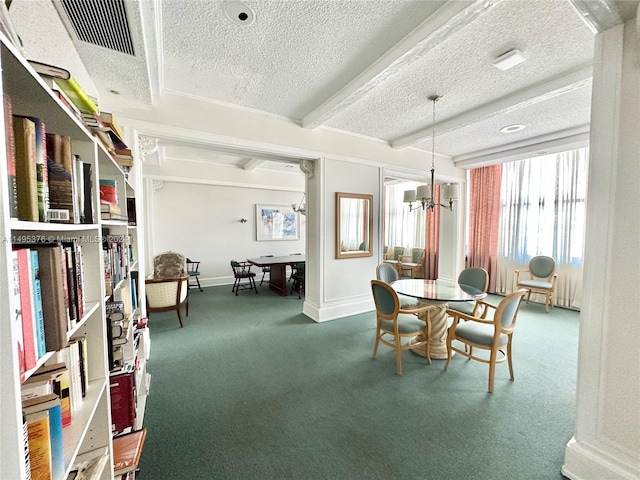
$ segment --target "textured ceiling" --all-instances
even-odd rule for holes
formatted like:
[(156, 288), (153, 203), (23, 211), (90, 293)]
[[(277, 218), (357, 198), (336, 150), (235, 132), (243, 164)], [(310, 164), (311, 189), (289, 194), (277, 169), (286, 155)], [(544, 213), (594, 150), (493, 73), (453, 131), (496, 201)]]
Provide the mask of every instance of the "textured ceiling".
[[(133, 57), (72, 39), (99, 93), (116, 112), (118, 105), (146, 107), (167, 92), (285, 117), (305, 128), (332, 128), (387, 141), (395, 148), (419, 148), (430, 152), (433, 123), (429, 95), (442, 95), (436, 110), (436, 151), (457, 161), (519, 146), (586, 132), (590, 121), (591, 71), (595, 33), (636, 16), (639, 1), (583, 0), (483, 0), (479, 1), (337, 0), (247, 0), (243, 3), (256, 17), (251, 25), (237, 25), (224, 14), (227, 2), (212, 0), (126, 0), (135, 53)], [(27, 25), (39, 16), (50, 15), (46, 0), (13, 1), (12, 11)], [(522, 51), (527, 60), (509, 70), (501, 71), (491, 65), (495, 57), (515, 47)], [(192, 156), (200, 162), (204, 152), (181, 144), (173, 150), (163, 141), (172, 158)], [(249, 158), (239, 155), (234, 159), (227, 153), (210, 155), (211, 161), (232, 162), (245, 169)], [(526, 124), (524, 131), (501, 135), (500, 128), (513, 123)], [(40, 21), (38, 36), (56, 45)]]

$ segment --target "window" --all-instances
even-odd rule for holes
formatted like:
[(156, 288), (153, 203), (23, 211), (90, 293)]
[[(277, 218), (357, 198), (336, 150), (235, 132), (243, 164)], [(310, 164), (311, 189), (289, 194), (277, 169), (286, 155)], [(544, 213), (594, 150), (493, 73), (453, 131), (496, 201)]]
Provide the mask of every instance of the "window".
[(421, 209), (414, 210), (410, 212), (407, 204), (403, 203), (404, 195), (405, 190), (415, 189), (419, 183), (415, 182), (404, 182), (396, 184), (387, 185), (385, 191), (385, 225), (384, 244), (390, 248), (396, 246), (400, 246), (407, 249), (414, 248), (425, 248), (425, 212)]
[(587, 180), (588, 148), (571, 151), (503, 164), (502, 174), (499, 255), (525, 264), (532, 257), (539, 254), (552, 256), (558, 264), (571, 264), (576, 265), (582, 263), (585, 217), (585, 200)]

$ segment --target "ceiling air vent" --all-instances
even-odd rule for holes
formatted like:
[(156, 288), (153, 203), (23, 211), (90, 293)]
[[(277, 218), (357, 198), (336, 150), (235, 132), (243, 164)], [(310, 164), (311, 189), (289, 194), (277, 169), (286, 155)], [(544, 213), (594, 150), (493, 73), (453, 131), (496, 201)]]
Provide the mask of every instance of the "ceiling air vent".
[(126, 13), (125, 0), (59, 0), (61, 5), (77, 38), (82, 41), (130, 55), (134, 55), (133, 43)]

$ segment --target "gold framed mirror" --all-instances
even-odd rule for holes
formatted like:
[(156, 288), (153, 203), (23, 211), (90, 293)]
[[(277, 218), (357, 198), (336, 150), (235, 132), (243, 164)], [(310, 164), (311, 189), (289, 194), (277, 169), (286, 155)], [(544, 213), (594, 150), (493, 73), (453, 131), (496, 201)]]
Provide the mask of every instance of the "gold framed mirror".
[(336, 192), (336, 259), (366, 257), (373, 256), (373, 195)]

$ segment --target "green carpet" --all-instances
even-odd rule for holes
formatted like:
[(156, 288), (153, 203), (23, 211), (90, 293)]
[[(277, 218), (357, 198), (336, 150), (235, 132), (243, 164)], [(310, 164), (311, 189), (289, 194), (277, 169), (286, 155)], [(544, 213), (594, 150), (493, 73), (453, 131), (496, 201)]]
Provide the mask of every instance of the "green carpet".
[[(578, 313), (556, 308), (548, 315), (541, 304), (522, 305), (514, 337), (515, 382), (510, 381), (507, 364), (497, 365), (494, 394), (487, 393), (488, 366), (456, 355), (446, 373), (441, 359), (428, 366), (424, 358), (403, 351), (403, 376), (396, 375), (394, 350), (381, 345), (376, 359), (372, 359), (375, 327), (374, 312), (318, 324), (301, 314), (303, 301), (294, 296), (281, 298), (261, 286), (259, 295), (246, 291), (234, 296), (229, 285), (190, 291), (190, 314), (181, 330), (175, 312), (151, 315), (151, 356), (147, 367), (152, 376), (144, 423), (148, 433), (140, 465), (139, 480), (190, 479), (560, 479), (565, 445), (574, 433)], [(489, 297), (496, 304), (500, 297)]]

